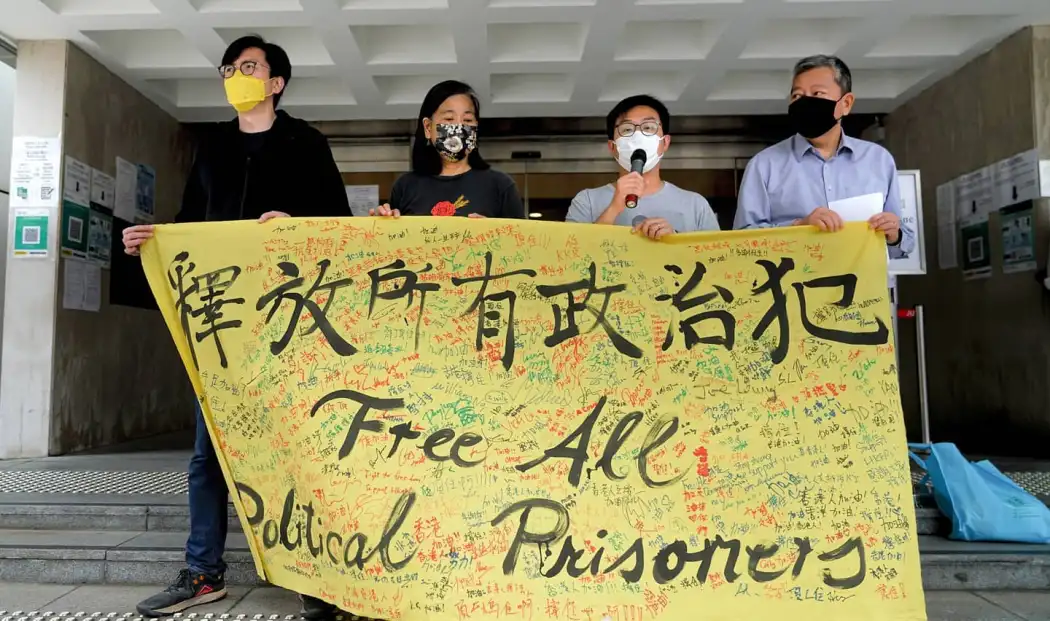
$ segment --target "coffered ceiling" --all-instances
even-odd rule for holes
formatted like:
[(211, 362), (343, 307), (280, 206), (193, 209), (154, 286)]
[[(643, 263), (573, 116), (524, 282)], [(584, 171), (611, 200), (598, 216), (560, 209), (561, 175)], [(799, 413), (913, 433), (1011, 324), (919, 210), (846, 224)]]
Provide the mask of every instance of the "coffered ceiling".
[(784, 112), (792, 62), (814, 53), (838, 54), (852, 66), (859, 112), (887, 112), (1005, 36), (1030, 23), (1050, 23), (1050, 0), (496, 0), (0, 0), (0, 33), (13, 40), (61, 38), (70, 39), (182, 121), (225, 119), (231, 115), (215, 68), (227, 43), (250, 31), (285, 46), (294, 65), (293, 79), (283, 104), (292, 113), (313, 120), (412, 118), (427, 88), (445, 78), (459, 78), (471, 83), (481, 96), (485, 117), (603, 115), (615, 100), (644, 91), (664, 99), (677, 114), (763, 114)]

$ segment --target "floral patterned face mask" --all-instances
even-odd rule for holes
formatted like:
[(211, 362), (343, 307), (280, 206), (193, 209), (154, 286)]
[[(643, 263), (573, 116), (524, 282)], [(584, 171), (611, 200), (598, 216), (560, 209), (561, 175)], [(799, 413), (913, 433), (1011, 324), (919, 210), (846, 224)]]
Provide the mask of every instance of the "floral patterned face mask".
[(457, 124), (435, 124), (436, 139), (433, 144), (443, 158), (450, 162), (457, 162), (466, 158), (468, 154), (476, 148), (477, 142), (477, 127), (473, 125)]

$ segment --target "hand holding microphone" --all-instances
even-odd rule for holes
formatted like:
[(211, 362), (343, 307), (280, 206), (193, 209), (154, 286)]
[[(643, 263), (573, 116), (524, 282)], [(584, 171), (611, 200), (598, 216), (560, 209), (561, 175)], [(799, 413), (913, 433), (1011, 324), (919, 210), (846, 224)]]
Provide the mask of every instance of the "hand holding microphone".
[(610, 202), (595, 222), (605, 224), (614, 224), (623, 213), (625, 209), (635, 209), (639, 203), (639, 197), (645, 194), (646, 185), (643, 174), (648, 157), (645, 150), (637, 149), (632, 152), (628, 149), (619, 151), (619, 153), (632, 153), (630, 163), (625, 156), (618, 156), (618, 163), (628, 173), (619, 177), (614, 186), (614, 191)]
[(639, 194), (644, 190), (644, 181), (641, 176), (644, 170), (647, 159), (647, 155), (644, 149), (636, 149), (631, 156), (631, 172), (623, 178), (636, 177), (640, 187), (631, 191), (626, 195), (625, 202), (626, 208), (632, 209), (637, 207)]

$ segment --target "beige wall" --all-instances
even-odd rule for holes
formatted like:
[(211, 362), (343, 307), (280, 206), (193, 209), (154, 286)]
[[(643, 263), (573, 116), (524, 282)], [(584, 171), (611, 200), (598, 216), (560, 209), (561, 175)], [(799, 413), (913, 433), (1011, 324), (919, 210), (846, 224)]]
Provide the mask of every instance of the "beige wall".
[[(193, 395), (170, 336), (159, 312), (109, 305), (110, 273), (104, 270), (101, 313), (62, 310), (60, 283), (54, 352), (51, 451), (52, 455), (105, 445), (191, 426), (193, 419)], [(171, 221), (178, 208), (193, 151), (187, 134), (174, 119), (73, 45), (69, 45), (65, 99), (64, 153), (114, 176), (116, 156), (156, 168), (156, 213), (158, 221)]]
[[(954, 441), (974, 452), (1045, 454), (1050, 432), (1050, 294), (1039, 286), (1032, 273), (1003, 275), (1001, 267), (1001, 238), (998, 214), (992, 214), (990, 225), (994, 274), (987, 280), (964, 281), (960, 269), (940, 270), (937, 264), (936, 187), (960, 175), (1037, 146), (1037, 135), (1047, 156), (1050, 139), (1050, 27), (1022, 30), (887, 116), (885, 144), (896, 158), (899, 169), (921, 169), (928, 269), (927, 276), (899, 278), (902, 305), (924, 304), (927, 312), (926, 329), (928, 381), (933, 440)], [(915, 345), (911, 323), (901, 322), (901, 369), (903, 398), (913, 438), (918, 432)], [(1050, 201), (1037, 201), (1039, 265), (1046, 265)]]

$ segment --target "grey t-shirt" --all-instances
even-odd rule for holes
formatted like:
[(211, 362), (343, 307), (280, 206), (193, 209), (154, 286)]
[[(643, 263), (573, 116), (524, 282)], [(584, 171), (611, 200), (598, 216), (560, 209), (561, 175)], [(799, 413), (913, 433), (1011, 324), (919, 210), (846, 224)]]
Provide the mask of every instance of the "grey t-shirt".
[[(665, 181), (663, 187), (656, 193), (639, 198), (637, 208), (626, 209), (617, 216), (614, 224), (631, 227), (638, 217), (647, 218), (659, 217), (665, 219), (680, 233), (699, 231), (720, 230), (717, 218), (706, 199), (697, 193), (685, 190)], [(615, 193), (615, 186), (610, 184), (601, 187), (583, 190), (573, 199), (566, 217), (566, 222), (594, 223), (609, 205)]]

